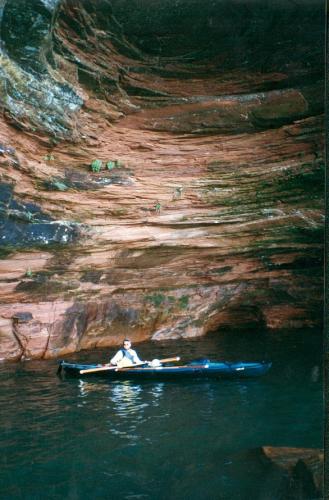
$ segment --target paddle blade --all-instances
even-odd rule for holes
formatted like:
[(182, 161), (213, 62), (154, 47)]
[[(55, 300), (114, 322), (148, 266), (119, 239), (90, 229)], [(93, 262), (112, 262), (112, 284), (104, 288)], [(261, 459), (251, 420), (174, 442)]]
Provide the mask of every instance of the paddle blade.
[(178, 357), (174, 357), (162, 359), (159, 360), (160, 363), (172, 362), (176, 361), (180, 361), (180, 357), (176, 356)]
[(93, 368), (87, 369), (83, 369), (79, 371), (80, 374), (91, 373), (102, 371), (115, 370), (116, 368), (116, 366), (112, 366), (104, 365), (104, 366)]

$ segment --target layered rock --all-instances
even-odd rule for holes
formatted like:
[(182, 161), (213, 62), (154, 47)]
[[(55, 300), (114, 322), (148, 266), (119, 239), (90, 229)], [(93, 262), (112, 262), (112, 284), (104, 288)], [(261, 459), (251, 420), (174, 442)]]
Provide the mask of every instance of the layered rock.
[[(263, 2), (208, 2), (166, 1), (151, 10), (147, 1), (129, 7), (122, 1), (104, 0), (96, 2), (60, 0), (31, 2), (6, 0), (0, 10), (2, 45), (0, 101), (2, 105), (0, 165), (1, 258), (0, 357), (7, 359), (26, 357), (53, 357), (84, 348), (113, 345), (128, 333), (134, 341), (198, 336), (221, 327), (274, 329), (319, 326), (322, 318), (323, 146), (323, 73), (322, 2), (289, 2), (263, 6)], [(292, 38), (290, 26), (293, 19), (296, 30)]]

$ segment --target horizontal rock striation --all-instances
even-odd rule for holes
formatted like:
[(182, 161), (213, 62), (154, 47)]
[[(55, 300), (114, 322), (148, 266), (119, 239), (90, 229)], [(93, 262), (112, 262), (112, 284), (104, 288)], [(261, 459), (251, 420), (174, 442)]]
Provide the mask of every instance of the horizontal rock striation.
[(6, 0), (0, 3), (1, 42), (0, 57), (1, 86), (0, 203), (0, 359), (60, 356), (80, 349), (115, 345), (127, 334), (135, 341), (198, 336), (220, 327), (236, 329), (270, 329), (318, 327), (322, 319), (322, 279), (324, 172), (323, 149), (323, 2), (247, 2), (167, 0), (151, 7), (149, 2), (49, 0), (25, 1)]

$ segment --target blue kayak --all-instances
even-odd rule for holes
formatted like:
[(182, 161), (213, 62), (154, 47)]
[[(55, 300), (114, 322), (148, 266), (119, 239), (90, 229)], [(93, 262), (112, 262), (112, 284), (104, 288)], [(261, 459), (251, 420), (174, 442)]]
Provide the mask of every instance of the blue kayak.
[[(127, 379), (146, 380), (193, 378), (214, 378), (237, 379), (261, 376), (268, 372), (272, 364), (271, 362), (232, 362), (210, 361), (206, 359), (202, 359), (193, 361), (187, 364), (178, 366), (171, 366), (165, 365), (154, 367), (145, 365), (131, 368), (126, 368), (116, 369), (112, 367), (107, 368), (100, 364), (86, 364), (72, 363), (61, 361), (58, 368), (58, 374), (63, 373), (72, 376), (79, 377), (89, 377), (93, 376), (104, 377), (112, 379)], [(88, 372), (84, 373), (85, 369)]]

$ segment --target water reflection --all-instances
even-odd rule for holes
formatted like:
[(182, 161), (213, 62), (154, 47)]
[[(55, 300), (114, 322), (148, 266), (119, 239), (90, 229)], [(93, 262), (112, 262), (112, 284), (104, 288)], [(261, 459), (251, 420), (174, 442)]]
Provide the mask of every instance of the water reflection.
[(147, 407), (147, 403), (143, 403), (141, 399), (142, 387), (140, 384), (132, 384), (128, 381), (127, 381), (116, 384), (113, 384), (110, 394), (110, 399), (113, 404), (117, 414), (122, 417), (126, 417), (132, 415), (137, 417), (146, 405)]
[(79, 392), (78, 396), (81, 398), (86, 398), (90, 393), (99, 392), (104, 390), (105, 384), (95, 384), (91, 382), (89, 382), (85, 380), (80, 379), (78, 384)]
[(150, 393), (152, 397), (152, 405), (155, 406), (159, 406), (161, 398), (163, 395), (164, 388), (164, 384), (163, 382), (161, 383), (156, 383), (150, 387)]
[[(250, 399), (249, 390), (250, 386), (250, 382), (249, 380), (249, 385), (245, 383), (241, 382), (238, 382), (237, 385), (238, 393), (240, 397), (239, 402), (244, 406), (248, 406), (249, 404)], [(251, 384), (252, 386), (252, 381)]]
[(111, 433), (122, 438), (128, 439), (131, 444), (137, 444), (141, 437), (139, 429), (148, 417), (144, 414), (146, 409), (154, 404), (158, 406), (158, 400), (161, 396), (163, 391), (163, 384), (156, 384), (152, 386), (152, 390), (148, 391), (143, 385), (134, 383), (129, 381), (112, 384), (109, 393), (109, 402), (108, 407), (111, 411), (111, 416), (108, 420), (109, 429)]
[[(140, 428), (152, 418), (166, 418), (169, 414), (161, 412), (154, 414), (154, 410), (161, 407), (161, 401), (164, 395), (165, 387), (165, 382), (146, 384), (136, 383), (128, 380), (109, 383), (103, 383), (99, 381), (94, 381), (90, 382), (80, 379), (78, 383), (78, 396), (77, 407), (82, 408), (87, 405), (94, 410), (101, 407), (105, 418), (104, 424), (113, 436), (129, 440), (130, 444), (137, 444), (138, 439), (141, 439)], [(106, 408), (106, 414), (104, 414), (104, 408)]]

